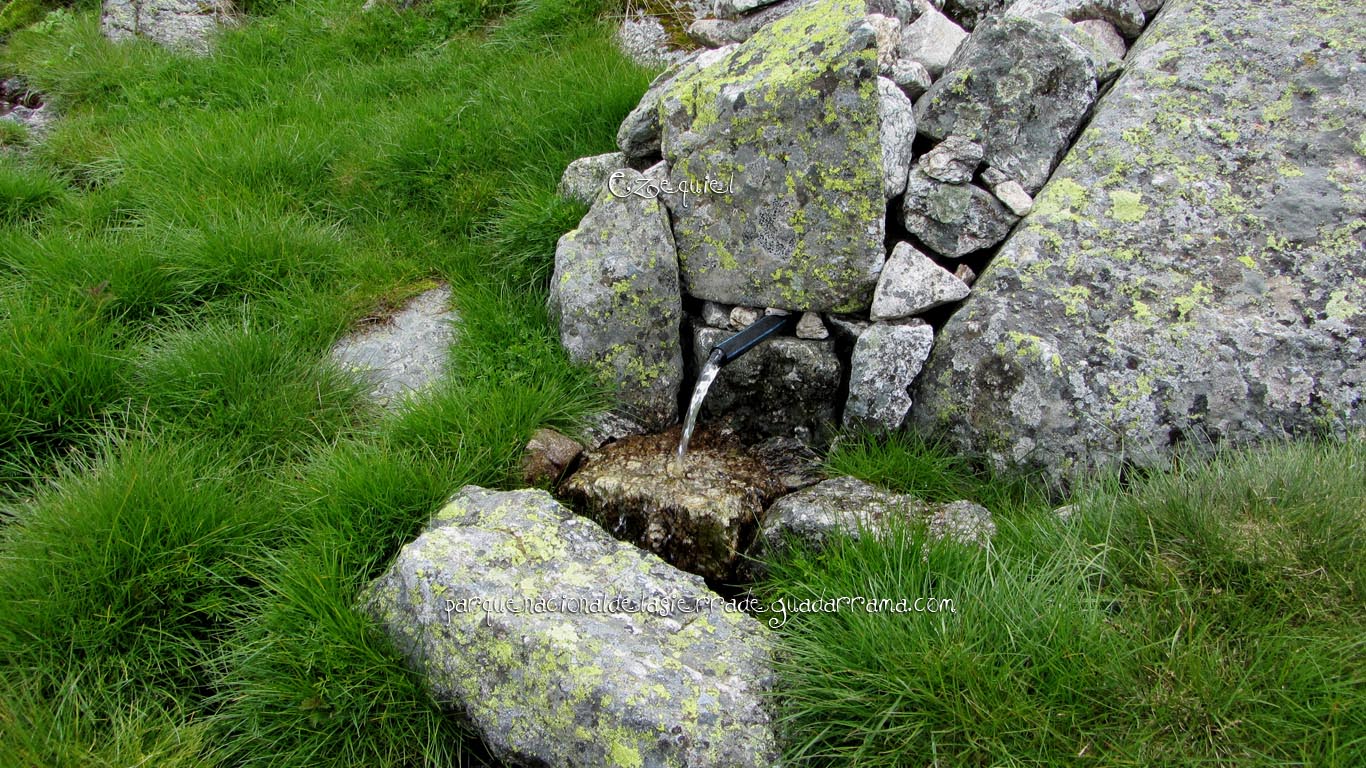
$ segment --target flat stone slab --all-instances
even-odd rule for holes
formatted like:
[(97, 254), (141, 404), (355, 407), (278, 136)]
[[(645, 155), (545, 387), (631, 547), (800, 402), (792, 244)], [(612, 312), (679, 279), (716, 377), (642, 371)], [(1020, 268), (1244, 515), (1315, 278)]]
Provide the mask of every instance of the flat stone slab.
[(361, 595), (361, 607), (390, 636), (440, 704), (470, 721), (499, 759), (517, 765), (587, 767), (770, 768), (779, 758), (767, 700), (772, 688), (770, 635), (757, 620), (725, 605), (698, 577), (681, 572), (653, 555), (612, 538), (596, 523), (571, 513), (542, 490), (498, 492), (467, 485), (433, 519), (428, 526)]
[(702, 430), (694, 436), (681, 470), (674, 463), (680, 430), (676, 428), (657, 434), (627, 438), (588, 454), (582, 467), (562, 484), (559, 492), (616, 536), (657, 554), (679, 569), (724, 582), (732, 577), (737, 560), (752, 538), (766, 504), (783, 492), (782, 482), (735, 441)]
[(390, 318), (364, 327), (340, 340), (331, 350), (332, 357), (342, 368), (359, 374), (372, 383), (371, 398), (384, 405), (397, 406), (405, 395), (425, 389), (446, 373), (450, 348), (455, 339), (456, 314), (450, 308), (451, 291), (448, 286), (439, 286), (415, 296)]
[(1359, 6), (1260, 0), (1191, 0), (1167, 4), (1129, 55), (1126, 72), (1098, 107), (1086, 130), (946, 327), (913, 390), (912, 422), (920, 432), (943, 434), (955, 448), (986, 456), (1000, 469), (1039, 470), (1060, 483), (1095, 467), (1163, 466), (1175, 450), (1352, 431), (1366, 424), (1366, 234), (1366, 71), (1359, 61), (1366, 39)]
[[(980, 505), (964, 500), (943, 504), (932, 504), (911, 495), (894, 493), (853, 477), (836, 477), (780, 498), (767, 511), (751, 552), (754, 558), (770, 557), (783, 552), (792, 541), (816, 550), (825, 546), (830, 538), (837, 535), (860, 536), (884, 536), (897, 521), (913, 526), (924, 526), (928, 541), (950, 540), (959, 544), (987, 547), (997, 530), (990, 511)], [(761, 558), (749, 564), (755, 575), (762, 575), (764, 568)]]

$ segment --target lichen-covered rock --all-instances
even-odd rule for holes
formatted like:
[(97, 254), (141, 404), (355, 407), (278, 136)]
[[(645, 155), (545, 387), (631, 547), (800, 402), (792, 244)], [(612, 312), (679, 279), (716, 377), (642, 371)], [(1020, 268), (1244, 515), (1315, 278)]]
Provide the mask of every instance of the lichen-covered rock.
[[(727, 364), (713, 383), (703, 407), (703, 421), (724, 417), (742, 434), (758, 436), (789, 435), (803, 431), (818, 440), (827, 437), (837, 419), (836, 404), (843, 368), (835, 352), (833, 341), (808, 340), (785, 336), (775, 336)], [(698, 327), (694, 333), (693, 357), (694, 369), (700, 369), (713, 346), (731, 336), (730, 332)]]
[(675, 462), (681, 429), (675, 428), (657, 434), (627, 438), (587, 455), (581, 468), (564, 482), (559, 491), (583, 512), (619, 537), (656, 554), (677, 568), (722, 582), (732, 578), (737, 560), (752, 539), (764, 507), (785, 490), (779, 479), (735, 440), (704, 429), (694, 436), (680, 468)]
[(417, 539), (404, 547), (390, 568), (363, 591), (361, 605), (393, 640), (440, 704), (470, 721), (498, 758), (513, 764), (639, 768), (646, 766), (769, 767), (778, 760), (772, 724), (765, 700), (772, 686), (771, 640), (758, 620), (726, 608), (698, 577), (679, 572), (651, 554), (612, 539), (597, 524), (569, 512), (543, 491), (495, 492), (469, 486), (456, 495)]
[(916, 104), (918, 130), (937, 141), (957, 134), (982, 144), (985, 162), (1020, 182), (1030, 194), (1042, 187), (1096, 98), (1096, 71), (1090, 54), (1048, 24), (1035, 19), (1009, 16), (990, 18), (978, 28), (956, 54), (947, 71)]
[(1344, 5), (1312, 6), (1285, 0), (1188, 0), (1165, 8), (1129, 55), (1129, 65), (1025, 220), (984, 273), (961, 310), (951, 318), (917, 386), (912, 420), (921, 431), (941, 433), (959, 448), (987, 456), (999, 468), (1043, 471), (1059, 483), (1094, 467), (1164, 464), (1176, 447), (1237, 444), (1361, 428), (1366, 417), (1366, 136), (1366, 75), (1356, 54), (1366, 43), (1359, 13)]
[[(682, 358), (679, 333), (682, 316), (677, 264), (666, 212), (656, 199), (628, 193), (621, 197), (605, 187), (578, 228), (564, 235), (557, 244), (554, 274), (551, 281), (552, 305), (558, 313), (561, 342), (573, 360), (593, 366), (605, 380), (615, 385), (619, 406), (635, 420), (651, 428), (661, 428), (678, 420), (677, 396), (682, 377)], [(619, 189), (628, 190), (643, 176), (625, 168)]]
[(947, 504), (931, 504), (910, 495), (893, 493), (852, 477), (839, 477), (827, 480), (781, 498), (768, 509), (751, 552), (756, 558), (769, 557), (781, 552), (793, 541), (814, 549), (822, 548), (833, 535), (842, 534), (858, 537), (867, 534), (882, 537), (897, 520), (911, 526), (924, 525), (928, 541), (946, 539), (958, 543), (986, 547), (996, 532), (990, 511), (969, 501), (958, 501)]
[(427, 389), (447, 372), (451, 346), (454, 342), (457, 317), (450, 307), (451, 293), (449, 286), (437, 286), (415, 296), (389, 318), (363, 327), (339, 340), (330, 351), (331, 358), (343, 369), (358, 375), (368, 383), (370, 397), (380, 404), (389, 407), (400, 407), (409, 394)]
[(957, 50), (968, 36), (962, 28), (933, 7), (925, 4), (921, 14), (903, 30), (898, 52), (900, 58), (916, 62), (922, 65), (932, 77), (937, 77), (943, 72)]
[(944, 256), (955, 258), (992, 246), (1002, 241), (1019, 218), (1009, 211), (991, 194), (973, 184), (949, 184), (930, 178), (923, 169), (923, 156), (909, 175), (902, 207), (903, 221), (907, 230), (918, 237), (925, 245)]
[(1127, 38), (1136, 38), (1142, 31), (1145, 21), (1143, 10), (1135, 0), (1015, 0), (1007, 10), (1007, 14), (1021, 16), (1035, 16), (1046, 13), (1054, 13), (1073, 22), (1096, 20), (1109, 23)]
[(564, 198), (578, 201), (586, 205), (592, 205), (602, 190), (612, 172), (627, 166), (626, 158), (622, 152), (614, 152), (580, 158), (570, 163), (565, 170), (557, 187), (557, 193)]
[(725, 56), (732, 47), (724, 46), (713, 50), (700, 50), (687, 55), (683, 59), (655, 78), (637, 105), (622, 122), (617, 132), (617, 145), (630, 164), (639, 169), (652, 164), (659, 159), (661, 152), (660, 104), (663, 94), (674, 80), (686, 74), (703, 69)]
[(875, 294), (870, 316), (872, 320), (889, 320), (913, 316), (935, 307), (964, 299), (969, 295), (970, 289), (965, 283), (909, 244), (903, 242), (897, 244), (882, 273)]
[(101, 17), (101, 28), (106, 37), (114, 41), (143, 37), (169, 48), (202, 55), (209, 52), (213, 35), (222, 27), (235, 22), (235, 12), (231, 0), (104, 0)]
[(890, 431), (900, 427), (911, 409), (912, 401), (908, 391), (930, 354), (934, 341), (934, 331), (920, 320), (901, 324), (875, 323), (859, 336), (852, 353), (849, 389), (843, 420), (846, 427)]
[(883, 182), (884, 195), (888, 201), (904, 192), (912, 161), (912, 148), (916, 133), (913, 103), (896, 84), (887, 78), (879, 77), (877, 81), (881, 127)]
[(746, 41), (757, 31), (768, 24), (792, 12), (805, 4), (820, 0), (784, 0), (786, 1), (763, 7), (734, 19), (699, 18), (690, 25), (687, 31), (688, 36), (701, 45), (711, 48), (721, 48), (728, 45)]
[(659, 106), (662, 122), (662, 147), (674, 189), (705, 189), (708, 179), (724, 181), (726, 191), (667, 195), (686, 292), (718, 302), (799, 310), (854, 309), (866, 307), (882, 261), (885, 211), (875, 40), (864, 20), (866, 5), (858, 0), (820, 0), (803, 6), (768, 25), (706, 68), (685, 71), (667, 85)]

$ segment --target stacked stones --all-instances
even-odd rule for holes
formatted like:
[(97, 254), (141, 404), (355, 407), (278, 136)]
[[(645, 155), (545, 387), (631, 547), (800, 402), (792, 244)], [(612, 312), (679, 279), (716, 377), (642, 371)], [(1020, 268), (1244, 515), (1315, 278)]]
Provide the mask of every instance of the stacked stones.
[(935, 344), (926, 312), (967, 298), (974, 275), (964, 258), (979, 260), (1008, 235), (1062, 156), (1105, 82), (1117, 74), (1127, 43), (1142, 30), (1146, 15), (1136, 0), (1021, 0), (972, 15), (972, 34), (926, 0), (722, 0), (688, 31), (703, 46), (659, 77), (620, 128), (617, 153), (578, 160), (566, 172), (560, 191), (593, 206), (579, 227), (558, 244), (551, 300), (560, 317), (562, 341), (575, 359), (593, 364), (617, 384), (622, 408), (649, 429), (676, 422), (687, 347), (696, 371), (714, 343), (766, 313), (801, 313), (796, 336), (776, 339), (727, 368), (709, 402), (750, 434), (818, 433), (835, 423), (887, 431), (901, 427), (912, 405), (908, 391)]

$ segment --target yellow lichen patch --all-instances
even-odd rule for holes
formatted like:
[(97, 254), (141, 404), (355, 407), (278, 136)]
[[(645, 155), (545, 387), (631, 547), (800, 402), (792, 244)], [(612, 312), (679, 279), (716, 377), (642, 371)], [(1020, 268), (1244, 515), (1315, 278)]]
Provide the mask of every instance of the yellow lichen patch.
[(1147, 214), (1148, 206), (1143, 204), (1141, 193), (1124, 190), (1113, 190), (1109, 194), (1111, 206), (1107, 213), (1110, 218), (1125, 223), (1132, 223), (1142, 220)]

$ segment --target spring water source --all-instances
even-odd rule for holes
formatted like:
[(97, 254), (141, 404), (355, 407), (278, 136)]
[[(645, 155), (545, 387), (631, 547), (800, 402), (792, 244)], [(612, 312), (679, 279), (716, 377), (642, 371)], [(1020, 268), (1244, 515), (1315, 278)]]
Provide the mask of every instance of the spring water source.
[(726, 359), (726, 352), (719, 348), (713, 350), (705, 364), (699, 373), (675, 456), (674, 468), (677, 474), (682, 475), (687, 448), (694, 431), (701, 406), (711, 385), (719, 373)]

